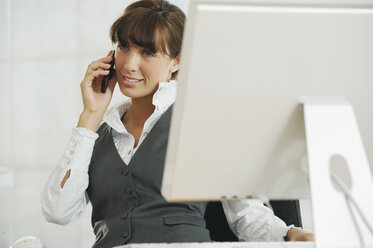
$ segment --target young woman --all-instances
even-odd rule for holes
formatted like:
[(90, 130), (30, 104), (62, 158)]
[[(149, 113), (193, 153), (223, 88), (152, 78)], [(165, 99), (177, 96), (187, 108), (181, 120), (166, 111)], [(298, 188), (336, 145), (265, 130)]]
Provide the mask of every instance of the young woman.
[[(163, 0), (143, 0), (132, 4), (126, 8), (125, 13), (111, 26), (111, 40), (116, 45), (115, 56), (115, 73), (105, 93), (100, 93), (102, 77), (109, 74), (112, 51), (105, 57), (92, 62), (88, 67), (81, 86), (84, 109), (75, 128), (63, 156), (49, 178), (42, 195), (43, 214), (49, 222), (65, 225), (74, 221), (82, 215), (89, 200), (92, 205), (92, 224), (96, 238), (94, 247), (110, 247), (130, 243), (173, 242), (202, 242), (211, 240), (208, 231), (205, 227), (204, 214), (207, 203), (197, 202), (169, 203), (161, 196), (160, 192), (172, 107), (176, 94), (176, 75), (179, 68), (182, 37), (185, 19), (184, 13), (177, 7)], [(231, 228), (241, 240), (307, 240), (312, 239), (312, 234), (308, 234), (299, 229), (288, 227), (259, 201), (237, 201), (235, 202), (222, 202)], [(130, 97), (130, 101), (121, 102), (107, 111), (117, 82), (123, 95)]]

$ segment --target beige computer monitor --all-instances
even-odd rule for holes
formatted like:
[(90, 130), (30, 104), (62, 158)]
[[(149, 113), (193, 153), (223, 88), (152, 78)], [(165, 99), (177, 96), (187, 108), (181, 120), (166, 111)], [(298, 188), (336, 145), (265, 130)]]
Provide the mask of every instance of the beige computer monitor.
[(178, 92), (173, 114), (163, 179), (162, 194), (169, 200), (207, 200), (227, 198), (240, 198), (263, 195), (273, 199), (296, 199), (310, 196), (305, 159), (306, 151), (303, 110), (299, 101), (302, 97), (343, 98), (351, 102), (355, 112), (368, 160), (373, 163), (373, 7), (359, 2), (346, 4), (306, 4), (254, 3), (250, 1), (191, 1), (182, 49), (181, 67), (178, 82)]

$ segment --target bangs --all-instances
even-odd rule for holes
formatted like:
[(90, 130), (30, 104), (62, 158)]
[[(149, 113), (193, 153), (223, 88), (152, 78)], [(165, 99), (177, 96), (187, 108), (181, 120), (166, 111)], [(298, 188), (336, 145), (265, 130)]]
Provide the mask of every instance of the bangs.
[(148, 50), (153, 53), (161, 52), (166, 55), (169, 55), (167, 47), (170, 35), (164, 20), (163, 16), (157, 13), (148, 11), (146, 9), (142, 9), (142, 11), (131, 11), (126, 13), (113, 24), (111, 28), (111, 39), (114, 44), (118, 43), (124, 47), (130, 47), (134, 45), (141, 47)]

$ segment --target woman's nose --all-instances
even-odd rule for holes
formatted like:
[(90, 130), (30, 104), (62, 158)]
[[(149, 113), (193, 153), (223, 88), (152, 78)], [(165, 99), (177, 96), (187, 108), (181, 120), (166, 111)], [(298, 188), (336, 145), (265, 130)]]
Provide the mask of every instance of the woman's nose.
[(131, 51), (131, 50), (127, 52), (124, 62), (123, 66), (126, 71), (129, 71), (134, 72), (138, 70), (139, 62), (139, 58), (138, 54), (134, 51)]

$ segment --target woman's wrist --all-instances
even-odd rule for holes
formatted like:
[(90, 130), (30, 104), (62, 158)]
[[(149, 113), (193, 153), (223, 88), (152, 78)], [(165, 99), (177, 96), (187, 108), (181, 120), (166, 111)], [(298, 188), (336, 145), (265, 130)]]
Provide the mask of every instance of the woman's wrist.
[(293, 228), (290, 228), (285, 237), (285, 240), (288, 241), (314, 241), (314, 235), (311, 233), (307, 232), (300, 228), (296, 227), (291, 227)]
[(103, 114), (95, 113), (87, 111), (83, 111), (80, 116), (79, 119), (79, 121), (77, 127), (82, 127), (94, 131), (92, 132), (96, 132), (102, 120), (103, 116)]
[(286, 234), (287, 235), (283, 238), (287, 241), (288, 241), (292, 238), (291, 237), (296, 231), (294, 227), (291, 227)]

